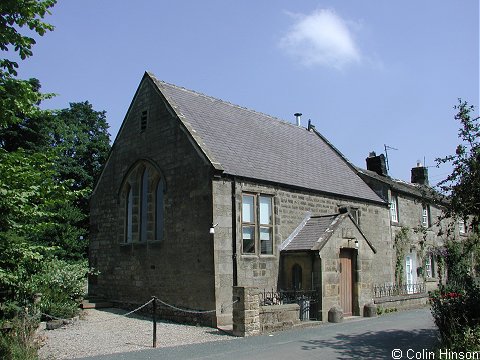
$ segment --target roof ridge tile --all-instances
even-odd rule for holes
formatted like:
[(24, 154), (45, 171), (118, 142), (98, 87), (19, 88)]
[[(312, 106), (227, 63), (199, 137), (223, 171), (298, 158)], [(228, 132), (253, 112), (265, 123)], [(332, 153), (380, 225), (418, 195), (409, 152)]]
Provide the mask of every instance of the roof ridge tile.
[(148, 74), (157, 82), (164, 85), (176, 88), (176, 89), (188, 92), (193, 94), (197, 96), (201, 96), (207, 99), (218, 101), (230, 106), (260, 115), (271, 119), (281, 123), (287, 125), (291, 126), (295, 128), (300, 128), (304, 130), (309, 131), (305, 128), (297, 125), (293, 123), (288, 121), (266, 113), (243, 106), (234, 103), (214, 96), (208, 95), (202, 92), (190, 89), (185, 87), (170, 83), (166, 81), (159, 79), (151, 73)]

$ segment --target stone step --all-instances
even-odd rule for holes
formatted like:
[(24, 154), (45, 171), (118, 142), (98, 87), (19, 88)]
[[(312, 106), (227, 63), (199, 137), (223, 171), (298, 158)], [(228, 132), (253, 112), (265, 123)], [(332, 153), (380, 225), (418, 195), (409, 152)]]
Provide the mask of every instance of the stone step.
[(84, 299), (80, 305), (81, 309), (90, 309), (109, 308), (114, 307), (114, 304), (110, 302), (100, 299)]

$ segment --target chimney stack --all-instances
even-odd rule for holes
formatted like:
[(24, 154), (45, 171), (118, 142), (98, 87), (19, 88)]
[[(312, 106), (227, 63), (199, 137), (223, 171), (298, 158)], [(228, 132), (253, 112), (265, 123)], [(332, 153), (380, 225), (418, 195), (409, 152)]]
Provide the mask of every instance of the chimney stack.
[(294, 115), (296, 119), (296, 124), (297, 126), (301, 126), (301, 119), (302, 113), (295, 113)]
[(428, 175), (428, 168), (422, 165), (421, 161), (417, 161), (417, 163), (416, 167), (412, 168), (411, 171), (411, 182), (414, 183), (423, 185), (427, 185), (429, 184)]
[(377, 156), (375, 152), (373, 150), (366, 159), (367, 170), (373, 171), (382, 176), (387, 176), (388, 174), (386, 164), (385, 157), (384, 153)]

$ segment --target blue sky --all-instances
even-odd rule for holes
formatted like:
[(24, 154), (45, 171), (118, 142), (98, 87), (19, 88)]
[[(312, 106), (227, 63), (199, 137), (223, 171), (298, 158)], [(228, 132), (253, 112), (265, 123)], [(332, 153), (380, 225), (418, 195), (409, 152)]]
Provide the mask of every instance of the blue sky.
[[(40, 78), (43, 91), (58, 93), (57, 97), (44, 103), (47, 108), (67, 108), (69, 102), (90, 100), (96, 110), (106, 110), (112, 139), (115, 137), (144, 71), (151, 71), (160, 79), (293, 122), (295, 112), (303, 113), (302, 121), (305, 126), (308, 120), (356, 165), (365, 167), (365, 159), (370, 151), (384, 152), (384, 143), (399, 150), (389, 150), (390, 174), (397, 178), (410, 180), (410, 169), (419, 160), (432, 167), (436, 157), (453, 153), (458, 140), (453, 107), (460, 97), (479, 108), (479, 4), (477, 0), (411, 0), (275, 1), (183, 0), (169, 1), (137, 0), (60, 0), (47, 20), (57, 28), (36, 42), (33, 57), (20, 65), (19, 76)], [(449, 169), (429, 168), (432, 183), (445, 176)]]

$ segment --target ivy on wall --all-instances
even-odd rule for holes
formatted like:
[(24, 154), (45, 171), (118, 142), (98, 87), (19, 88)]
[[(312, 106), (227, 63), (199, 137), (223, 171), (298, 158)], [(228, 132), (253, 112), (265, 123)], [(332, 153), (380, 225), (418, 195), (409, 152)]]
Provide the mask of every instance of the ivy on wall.
[(395, 235), (394, 241), (394, 245), (396, 257), (395, 272), (395, 281), (397, 285), (402, 285), (404, 282), (404, 268), (405, 256), (410, 246), (409, 236), (410, 230), (408, 227), (403, 226)]
[(425, 272), (425, 271), (427, 260), (430, 254), (425, 251), (426, 250), (427, 240), (427, 228), (421, 225), (420, 225), (413, 229), (413, 232), (419, 236), (420, 237), (421, 235), (421, 239), (418, 241), (419, 247), (417, 251), (417, 255), (421, 260), (421, 271), (420, 273), (423, 278), (424, 282), (425, 281), (427, 276)]

